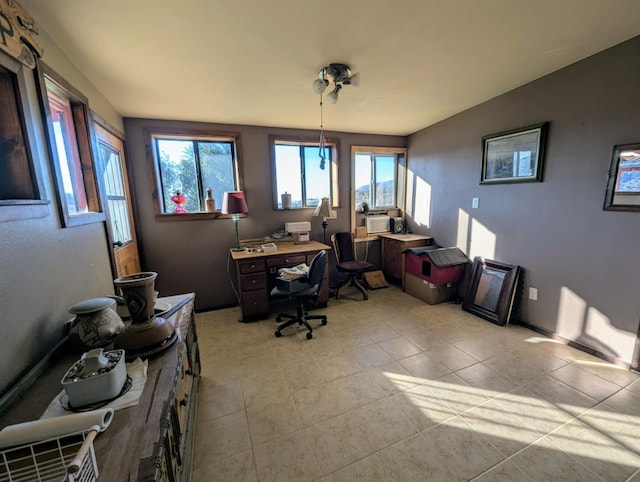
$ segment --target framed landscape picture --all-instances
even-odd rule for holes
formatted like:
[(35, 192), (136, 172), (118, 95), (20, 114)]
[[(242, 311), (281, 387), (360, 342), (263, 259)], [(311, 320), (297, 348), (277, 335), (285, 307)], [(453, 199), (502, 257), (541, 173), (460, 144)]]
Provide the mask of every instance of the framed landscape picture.
[(546, 140), (548, 128), (548, 122), (486, 136), (482, 138), (483, 154), (481, 180), (481, 184), (491, 184), (521, 182), (540, 182), (542, 178), (542, 172)]

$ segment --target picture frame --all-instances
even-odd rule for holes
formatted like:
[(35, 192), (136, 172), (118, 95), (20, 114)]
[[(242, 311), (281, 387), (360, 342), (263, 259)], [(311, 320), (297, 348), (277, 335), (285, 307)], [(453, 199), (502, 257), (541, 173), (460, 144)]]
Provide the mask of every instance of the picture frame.
[(517, 311), (515, 299), (522, 269), (518, 266), (480, 257), (475, 257), (472, 264), (470, 281), (462, 305), (462, 309), (501, 326), (507, 325), (515, 319)]
[(614, 145), (609, 171), (603, 210), (622, 211), (635, 211), (640, 212), (640, 142), (634, 144)]
[(480, 184), (491, 184), (525, 182), (542, 182), (542, 176), (547, 135), (549, 126), (547, 122), (482, 137), (482, 147), (483, 151), (481, 179)]

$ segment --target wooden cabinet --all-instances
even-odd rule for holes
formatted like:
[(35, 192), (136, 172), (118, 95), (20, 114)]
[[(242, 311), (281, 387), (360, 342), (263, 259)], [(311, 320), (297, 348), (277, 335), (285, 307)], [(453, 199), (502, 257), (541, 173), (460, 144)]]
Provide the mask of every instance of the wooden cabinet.
[(382, 270), (387, 277), (402, 281), (402, 287), (404, 291), (405, 271), (405, 267), (403, 251), (409, 248), (427, 246), (432, 243), (432, 237), (412, 234), (380, 234), (381, 244)]
[[(236, 268), (236, 283), (239, 300), (242, 312), (242, 321), (249, 321), (253, 319), (266, 318), (269, 313), (269, 296), (276, 283), (277, 273), (280, 268), (295, 266), (302, 263), (309, 264), (315, 255), (322, 250), (331, 250), (330, 246), (313, 241), (307, 244), (296, 245), (288, 243), (279, 244), (276, 252), (265, 253), (231, 252)], [(317, 303), (322, 306), (326, 305), (329, 295), (328, 264), (327, 266)]]
[[(166, 317), (167, 321), (174, 324), (180, 335), (176, 345), (156, 359), (149, 361), (145, 386), (138, 405), (115, 411), (112, 423), (107, 430), (96, 437), (94, 447), (99, 473), (99, 481), (186, 482), (190, 479), (192, 461), (197, 397), (200, 369), (200, 359), (193, 307), (194, 294), (160, 298), (173, 306)], [(78, 353), (63, 349), (52, 355), (49, 366), (9, 409), (0, 421), (0, 427), (12, 424), (38, 419), (48, 404), (61, 390), (60, 380), (68, 368), (79, 357)]]

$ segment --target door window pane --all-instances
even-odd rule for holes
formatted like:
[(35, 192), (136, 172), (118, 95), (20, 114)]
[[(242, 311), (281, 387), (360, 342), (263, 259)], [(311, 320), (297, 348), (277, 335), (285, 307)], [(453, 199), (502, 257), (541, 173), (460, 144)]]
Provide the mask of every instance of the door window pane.
[(113, 242), (125, 244), (132, 241), (131, 222), (129, 216), (128, 206), (122, 172), (123, 168), (119, 152), (100, 141), (99, 146), (99, 151), (104, 170), (103, 179), (108, 208), (109, 215), (113, 236)]

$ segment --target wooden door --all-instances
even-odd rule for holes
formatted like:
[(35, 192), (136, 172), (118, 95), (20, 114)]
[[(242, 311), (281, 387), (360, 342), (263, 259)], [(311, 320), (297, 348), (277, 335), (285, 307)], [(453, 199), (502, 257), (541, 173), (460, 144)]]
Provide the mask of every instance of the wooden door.
[(120, 277), (140, 271), (140, 264), (133, 213), (125, 161), (123, 141), (98, 124), (94, 124), (97, 141), (98, 156), (101, 164), (102, 181), (107, 219), (108, 240), (112, 250), (114, 277)]

